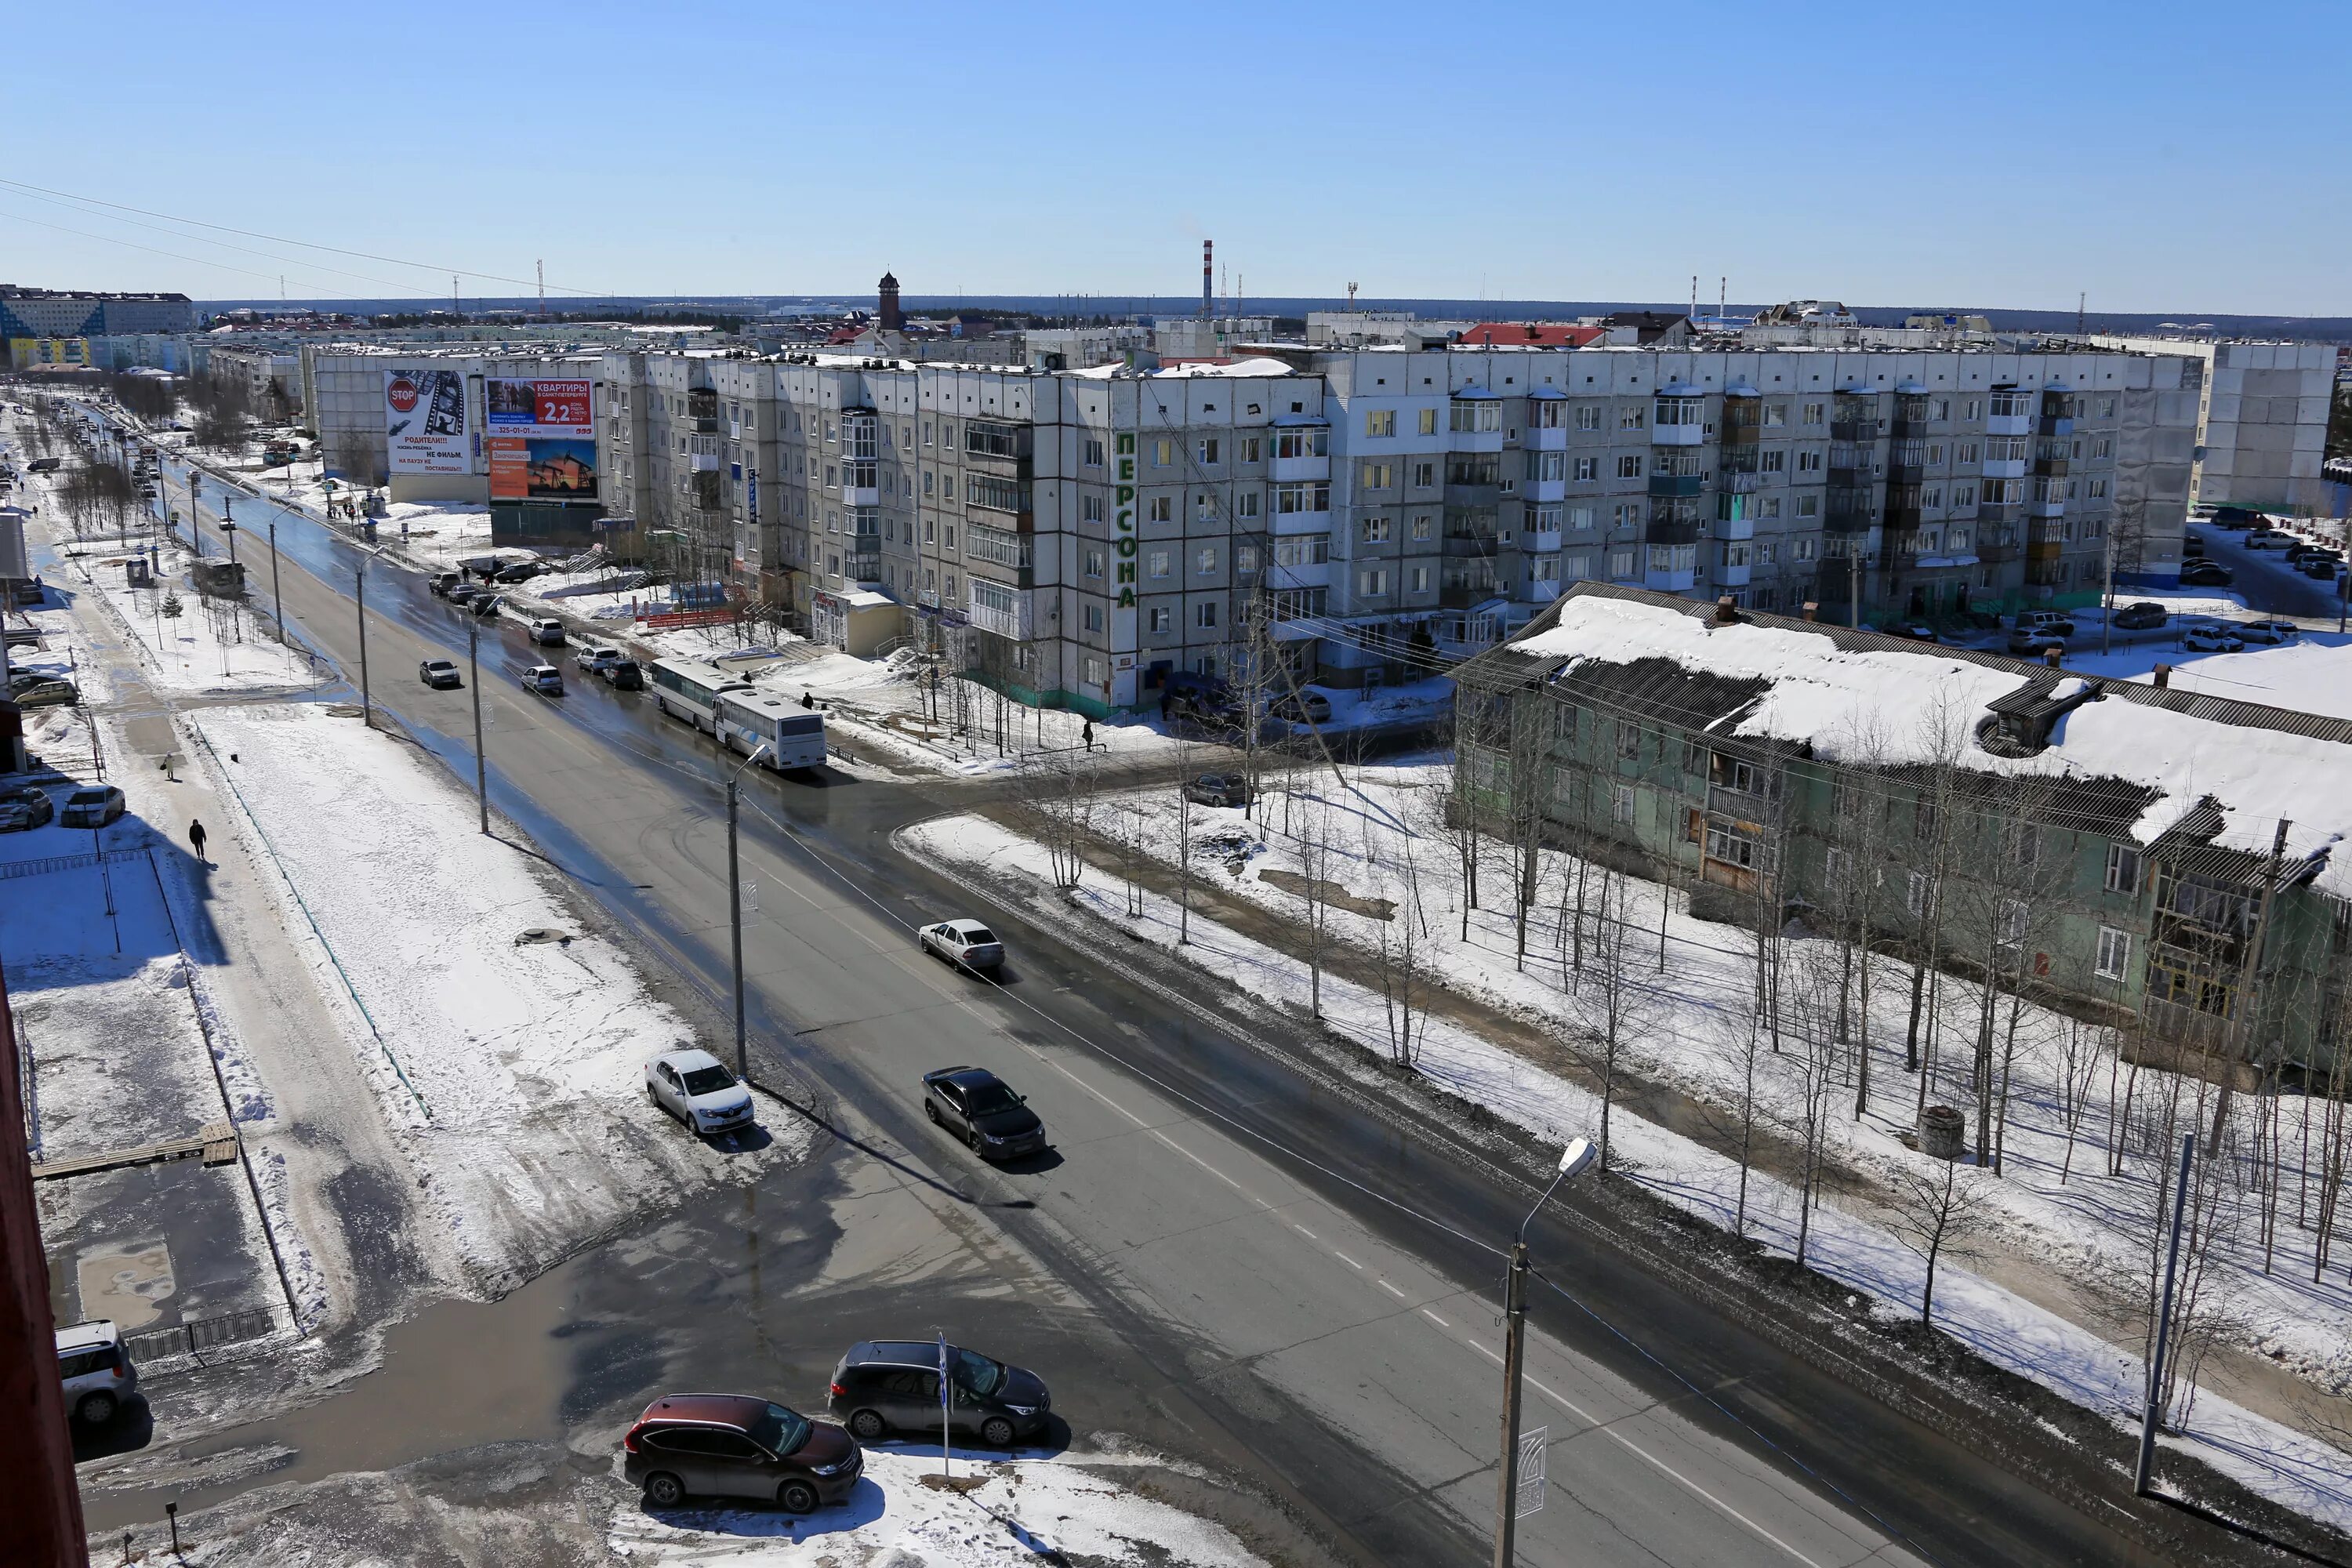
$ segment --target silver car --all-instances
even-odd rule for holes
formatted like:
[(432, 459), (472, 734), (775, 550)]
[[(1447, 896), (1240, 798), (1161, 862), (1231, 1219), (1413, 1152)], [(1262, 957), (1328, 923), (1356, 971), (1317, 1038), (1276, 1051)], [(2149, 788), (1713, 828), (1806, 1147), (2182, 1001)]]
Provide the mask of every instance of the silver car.
[(964, 969), (976, 972), (995, 970), (1001, 966), (1004, 956), (1003, 945), (992, 931), (980, 921), (959, 918), (923, 927), (919, 934), (924, 950)]
[(707, 1051), (689, 1048), (667, 1052), (647, 1062), (646, 1072), (649, 1099), (699, 1134), (716, 1134), (749, 1127), (754, 1122), (751, 1093), (730, 1070)]

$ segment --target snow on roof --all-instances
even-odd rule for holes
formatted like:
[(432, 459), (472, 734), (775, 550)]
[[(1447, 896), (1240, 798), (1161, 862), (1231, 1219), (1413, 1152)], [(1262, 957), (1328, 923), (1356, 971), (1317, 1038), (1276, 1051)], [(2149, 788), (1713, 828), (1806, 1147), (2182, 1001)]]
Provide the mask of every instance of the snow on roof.
[(896, 603), (887, 595), (874, 590), (857, 590), (841, 595), (843, 603), (849, 607), (861, 609), (879, 606)]
[[(2352, 793), (2340, 785), (2352, 759), (2345, 724), (2207, 697), (2104, 681), (2105, 698), (2085, 701), (2058, 721), (2047, 749), (2026, 758), (2000, 758), (1974, 743), (1975, 728), (1990, 703), (2048, 676), (2045, 667), (1916, 645), (1858, 646), (1872, 641), (1768, 618), (1717, 626), (1706, 606), (1613, 590), (1572, 592), (1534, 633), (1509, 646), (1520, 655), (1611, 665), (1659, 657), (1697, 671), (1769, 682), (1770, 688), (1728, 730), (1734, 734), (1811, 743), (1819, 757), (1865, 766), (1916, 765), (1950, 754), (1969, 768), (2007, 774), (2119, 779), (2158, 792), (2131, 829), (2137, 842), (2148, 844), (2210, 797), (2221, 808), (2219, 846), (2267, 856), (2280, 821), (2291, 822), (2286, 852), (2300, 859), (2352, 835)], [(2322, 869), (2317, 885), (2338, 897), (2352, 897), (2352, 852)], [(2082, 696), (2090, 683), (2070, 676), (2054, 684), (2053, 697)]]

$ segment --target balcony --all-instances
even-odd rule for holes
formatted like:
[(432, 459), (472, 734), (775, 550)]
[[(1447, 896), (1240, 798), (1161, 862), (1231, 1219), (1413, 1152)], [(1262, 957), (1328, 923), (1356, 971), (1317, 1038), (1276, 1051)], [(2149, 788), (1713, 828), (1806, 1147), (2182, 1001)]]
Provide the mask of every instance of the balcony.
[(1531, 426), (1522, 432), (1522, 446), (1528, 450), (1542, 451), (1562, 451), (1566, 449), (1568, 431), (1564, 426)]
[(1679, 594), (1689, 592), (1696, 584), (1697, 574), (1695, 566), (1665, 569), (1652, 568), (1644, 572), (1643, 585), (1651, 591)]
[(1877, 523), (1877, 509), (1874, 496), (1868, 489), (1850, 489), (1832, 488), (1827, 493), (1824, 515), (1824, 531), (1844, 533), (1865, 531)]
[(844, 579), (856, 582), (862, 585), (877, 584), (881, 579), (882, 556), (879, 549), (846, 554), (843, 557)]
[(1276, 482), (1309, 482), (1328, 480), (1330, 471), (1330, 462), (1328, 454), (1309, 454), (1287, 457), (1277, 455), (1271, 459), (1271, 479)]
[(971, 602), (967, 614), (972, 627), (1016, 641), (1027, 641), (1032, 634), (1032, 594), (1006, 589), (994, 584), (974, 579), (971, 584)]
[(1034, 427), (1026, 424), (1016, 425), (976, 418), (966, 422), (963, 448), (968, 458), (984, 465), (1000, 466), (1031, 461), (1034, 451)]
[(1988, 527), (1980, 525), (1977, 532), (1976, 553), (1980, 562), (1990, 564), (2000, 564), (2017, 559), (2020, 552), (2020, 544), (2013, 530), (2006, 527)]
[(1444, 583), (1440, 585), (1438, 604), (1442, 609), (1468, 609), (1496, 598), (1498, 591), (1492, 582), (1483, 583)]
[(1986, 426), (1986, 434), (1996, 437), (2023, 437), (2032, 433), (2034, 416), (2032, 398), (2028, 394), (1995, 392), (1989, 400)]
[(869, 460), (847, 462), (843, 466), (840, 499), (845, 507), (875, 507), (879, 505), (879, 492), (876, 462)]
[(1273, 518), (1272, 532), (1277, 537), (1301, 534), (1328, 533), (1331, 527), (1328, 500), (1322, 508), (1313, 510), (1276, 510)]
[(1884, 429), (1882, 421), (1873, 416), (1833, 419), (1831, 426), (1831, 437), (1833, 442), (1862, 444), (1872, 443), (1879, 438)]
[(2017, 501), (1985, 501), (1977, 506), (1976, 516), (1979, 523), (2000, 526), (2014, 526), (2023, 516), (2022, 504)]
[(2065, 500), (2062, 492), (2047, 496), (2038, 495), (2029, 498), (2024, 508), (2027, 516), (2032, 519), (2043, 520), (2063, 518), (2065, 507)]
[(1927, 434), (1930, 424), (1930, 401), (1927, 396), (1911, 394), (1898, 394), (1895, 400), (1894, 416), (1890, 426), (1890, 434), (1897, 439), (1923, 437)]
[(1564, 532), (1558, 529), (1539, 530), (1525, 531), (1520, 536), (1520, 545), (1523, 550), (1537, 553), (1556, 553), (1563, 548)]
[(1546, 604), (1558, 598), (1561, 590), (1561, 584), (1556, 580), (1538, 580), (1530, 578), (1523, 585), (1522, 597), (1530, 603)]
[(1443, 539), (1443, 553), (1449, 557), (1467, 559), (1493, 557), (1498, 552), (1499, 538), (1494, 534), (1449, 533)]
[(1696, 388), (1678, 384), (1663, 390), (1654, 400), (1652, 425), (1653, 447), (1683, 448), (1696, 447), (1704, 443), (1704, 395)]
[(1331, 563), (1327, 560), (1285, 565), (1278, 563), (1268, 569), (1265, 578), (1266, 587), (1276, 591), (1293, 588), (1328, 588), (1331, 575)]
[(1717, 565), (1715, 574), (1715, 583), (1719, 586), (1735, 588), (1748, 586), (1751, 580), (1751, 566), (1745, 563), (1735, 564), (1726, 563)]
[(1448, 450), (1456, 454), (1500, 453), (1504, 441), (1501, 399), (1482, 387), (1465, 387), (1454, 395), (1450, 405)]
[(1530, 478), (1522, 481), (1522, 499), (1530, 503), (1555, 503), (1564, 500), (1569, 481), (1560, 478), (1538, 479)]
[(1696, 450), (1670, 449), (1654, 453), (1648, 489), (1653, 498), (1685, 498), (1698, 496), (1705, 483), (1704, 456)]
[(1728, 514), (1719, 511), (1714, 521), (1712, 531), (1714, 538), (1720, 541), (1747, 541), (1754, 536), (1754, 520), (1747, 514), (1743, 507)]
[(1444, 488), (1444, 504), (1449, 508), (1478, 508), (1489, 510), (1498, 507), (1502, 495), (1499, 479), (1493, 483), (1456, 483), (1450, 480)]

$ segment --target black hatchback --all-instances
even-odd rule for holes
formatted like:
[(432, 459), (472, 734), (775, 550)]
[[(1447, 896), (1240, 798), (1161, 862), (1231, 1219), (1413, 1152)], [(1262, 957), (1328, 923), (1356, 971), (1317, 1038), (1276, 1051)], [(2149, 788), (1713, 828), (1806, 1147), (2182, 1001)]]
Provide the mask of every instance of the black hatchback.
[(1042, 1121), (1027, 1106), (1025, 1100), (988, 1069), (957, 1066), (924, 1075), (924, 1109), (928, 1119), (957, 1136), (985, 1159), (1004, 1160), (1042, 1152), (1048, 1146)]
[[(1050, 1418), (1050, 1395), (1036, 1374), (957, 1346), (928, 1341), (877, 1341), (855, 1344), (835, 1370), (830, 1391), (831, 1408), (857, 1439), (873, 1442), (889, 1430), (938, 1434), (943, 1416), (952, 1433), (977, 1437), (992, 1447), (1005, 1447), (1045, 1428)], [(944, 1412), (940, 1394), (940, 1365), (947, 1365), (950, 1394)]]

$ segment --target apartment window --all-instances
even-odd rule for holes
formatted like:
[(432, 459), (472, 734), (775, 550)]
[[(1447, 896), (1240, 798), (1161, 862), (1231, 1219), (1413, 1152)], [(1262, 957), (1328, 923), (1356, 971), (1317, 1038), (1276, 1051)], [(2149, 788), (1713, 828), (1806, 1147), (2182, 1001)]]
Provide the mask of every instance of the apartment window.
[(1165, 549), (1158, 549), (1147, 552), (1147, 571), (1150, 577), (1156, 579), (1166, 579), (1171, 574), (1171, 552)]
[(1412, 568), (1409, 575), (1411, 591), (1416, 594), (1425, 593), (1429, 585), (1429, 568), (1423, 566)]
[(1376, 517), (1361, 520), (1360, 537), (1362, 542), (1368, 543), (1385, 543), (1391, 540), (1393, 533), (1392, 519)]
[(1418, 411), (1418, 419), (1417, 424), (1418, 433), (1423, 436), (1434, 436), (1438, 429), (1437, 412), (1434, 408), (1424, 408)]
[(1392, 488), (1394, 469), (1391, 464), (1367, 462), (1360, 465), (1360, 483), (1362, 488), (1369, 490), (1386, 490)]
[(1383, 409), (1368, 411), (1365, 417), (1365, 435), (1369, 437), (1392, 437), (1395, 434), (1395, 410)]
[(1777, 520), (1781, 516), (1781, 498), (1778, 496), (1769, 496), (1758, 499), (1756, 514), (1759, 519)]
[(2093, 441), (2093, 457), (2102, 458), (2112, 456), (2113, 444), (2112, 438), (2101, 437)]
[(1598, 457), (1581, 456), (1574, 459), (1574, 479), (1580, 482), (1590, 482), (1598, 479)]
[(1953, 507), (1965, 510), (1975, 505), (1978, 498), (1977, 487), (1972, 484), (1958, 484), (1953, 488)]
[(2015, 947), (2022, 943), (2027, 933), (2030, 919), (2029, 906), (2024, 900), (2004, 898), (1999, 901), (1996, 912), (1996, 941), (2000, 946)]
[(1618, 479), (1637, 479), (1642, 477), (1643, 458), (1638, 454), (1624, 454), (1618, 457), (1616, 472)]
[(1824, 423), (1825, 414), (1825, 405), (1819, 402), (1808, 402), (1803, 406), (1803, 421), (1806, 426), (1819, 426)]
[(1104, 606), (1097, 603), (1088, 602), (1082, 606), (1082, 622), (1084, 630), (1088, 633), (1099, 634), (1104, 631), (1106, 619)]
[(1768, 426), (1785, 426), (1788, 419), (1789, 405), (1783, 402), (1765, 405), (1763, 424)]
[(1103, 496), (1088, 494), (1081, 497), (1082, 521), (1091, 523), (1102, 523), (1105, 520), (1105, 503)]
[(1195, 570), (1197, 574), (1211, 575), (1217, 572), (1218, 552), (1214, 545), (1202, 546), (1196, 552)]
[(2099, 977), (2120, 981), (2126, 978), (2131, 949), (2131, 936), (2126, 931), (2103, 926), (2099, 928), (2095, 972)]
[(1215, 493), (1212, 491), (1202, 491), (1195, 494), (1195, 517), (1197, 521), (1207, 523), (1216, 521), (1220, 515), (1220, 510)]
[(1176, 444), (1172, 438), (1159, 438), (1153, 443), (1154, 466), (1163, 468), (1172, 466), (1175, 461)]
[(1366, 569), (1359, 573), (1358, 587), (1360, 595), (1367, 597), (1383, 597), (1389, 593), (1389, 574), (1385, 569)]
[(1981, 416), (1982, 404), (1980, 399), (1970, 398), (1964, 400), (1962, 417), (1966, 420), (1975, 420)]
[(1803, 538), (1792, 541), (1791, 560), (1797, 563), (1811, 563), (1817, 559), (1819, 541), (1811, 538)]
[(1637, 724), (1625, 721), (1616, 721), (1614, 727), (1614, 742), (1616, 756), (1621, 760), (1637, 760), (1640, 749), (1640, 730)]
[(936, 538), (937, 522), (935, 519), (927, 517), (921, 521), (922, 542), (929, 543), (934, 542)]
[(1597, 405), (1584, 405), (1576, 408), (1575, 427), (1578, 431), (1597, 432), (1601, 428), (1602, 409)]
[(1107, 559), (1105, 551), (1097, 547), (1089, 546), (1084, 552), (1084, 574), (1090, 579), (1101, 579), (1105, 574)]
[(1196, 606), (1195, 626), (1202, 629), (1213, 629), (1219, 625), (1218, 602), (1211, 599), (1202, 601)]
[(1244, 464), (1255, 464), (1262, 459), (1262, 439), (1255, 437), (1242, 437), (1238, 443), (1238, 460)]
[(1148, 520), (1153, 522), (1165, 523), (1172, 521), (1172, 498), (1165, 495), (1151, 498), (1149, 503)]
[(922, 475), (923, 484), (923, 493), (927, 498), (933, 493), (935, 474), (928, 470)]
[[(1104, 444), (1099, 438), (1088, 437), (1082, 442), (1082, 462), (1085, 467), (1099, 468), (1104, 465)], [(926, 444), (929, 444), (928, 424), (926, 427)]]
[(1906, 886), (1906, 903), (1908, 912), (1916, 918), (1925, 918), (1933, 902), (1933, 880), (1927, 873), (1913, 871), (1908, 874)]
[(1822, 453), (1818, 450), (1801, 450), (1797, 453), (1797, 471), (1803, 473), (1820, 472), (1822, 467)]
[(1103, 659), (1097, 657), (1089, 656), (1084, 660), (1085, 678), (1089, 686), (1107, 687), (1106, 667)]
[(1171, 629), (1171, 614), (1167, 606), (1153, 606), (1148, 612), (1148, 630), (1154, 634), (1167, 634)]
[(1433, 460), (1415, 461), (1412, 467), (1412, 483), (1414, 488), (1425, 489), (1435, 487), (1437, 468)]
[(1245, 489), (1237, 492), (1235, 500), (1235, 516), (1241, 519), (1255, 519), (1261, 515), (1261, 493), (1254, 489)]
[(1612, 578), (1619, 580), (1630, 579), (1635, 575), (1636, 552), (1630, 548), (1612, 549), (1609, 554), (1609, 566)]
[(1617, 502), (1612, 508), (1612, 526), (1619, 530), (1642, 527), (1644, 519), (1643, 503), (1637, 501)]
[(1591, 574), (1591, 554), (1585, 552), (1570, 552), (1562, 558), (1562, 572), (1569, 581), (1583, 580)]
[(1255, 544), (1235, 544), (1234, 552), (1234, 567), (1237, 575), (1248, 576), (1257, 573), (1259, 563), (1259, 550)]
[(2102, 399), (2100, 405), (2100, 417), (2105, 418), (2114, 418), (2116, 412), (2116, 399), (2110, 396)]
[(1785, 472), (1787, 453), (1783, 450), (1772, 449), (1760, 453), (1760, 465), (1762, 472), (1777, 474)]
[(1565, 509), (1565, 524), (1570, 530), (1580, 531), (1590, 531), (1593, 523), (1593, 509), (1590, 504), (1570, 505)]
[(1203, 437), (1199, 440), (1197, 450), (1200, 464), (1204, 467), (1214, 466), (1221, 462), (1221, 444), (1217, 437)]
[(2108, 481), (2103, 478), (2096, 478), (2087, 480), (2089, 499), (2105, 499), (2108, 493)]
[(2111, 843), (2107, 851), (2104, 884), (2105, 891), (2127, 895), (2137, 895), (2140, 886), (2141, 853), (2131, 846)]
[(1410, 524), (1410, 534), (1412, 539), (1418, 542), (1429, 541), (1434, 537), (1433, 515), (1425, 514), (1414, 514)]
[(1612, 805), (1613, 821), (1629, 826), (1633, 823), (1635, 815), (1635, 799), (1633, 787), (1629, 784), (1618, 784), (1613, 786)]
[[(924, 421), (922, 425), (922, 444), (927, 447), (933, 445), (932, 424), (929, 421)], [(1100, 443), (1093, 443), (1098, 455)]]

